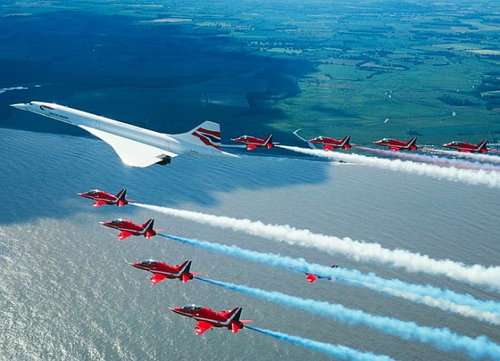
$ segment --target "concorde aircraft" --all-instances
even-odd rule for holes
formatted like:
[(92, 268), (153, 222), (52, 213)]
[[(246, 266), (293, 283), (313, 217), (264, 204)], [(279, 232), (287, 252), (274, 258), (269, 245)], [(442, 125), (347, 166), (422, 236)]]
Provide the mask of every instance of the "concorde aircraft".
[(166, 165), (170, 163), (172, 158), (182, 154), (201, 156), (230, 157), (238, 157), (229, 153), (221, 151), (220, 141), (221, 137), (219, 124), (210, 121), (206, 121), (186, 133), (172, 135), (157, 132), (107, 118), (61, 105), (36, 101), (26, 103), (12, 104), (11, 106), (82, 128), (110, 145), (118, 155), (124, 164), (136, 167), (147, 167), (154, 164)]

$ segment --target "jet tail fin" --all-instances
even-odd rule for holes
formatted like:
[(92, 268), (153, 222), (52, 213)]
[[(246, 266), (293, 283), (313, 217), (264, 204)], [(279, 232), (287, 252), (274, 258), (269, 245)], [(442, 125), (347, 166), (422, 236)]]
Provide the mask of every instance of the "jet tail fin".
[(126, 197), (126, 194), (127, 190), (125, 189), (121, 189), (116, 196), (117, 198), (117, 202), (118, 206), (122, 206), (128, 204), (128, 202), (125, 197)]
[(192, 262), (193, 261), (187, 260), (177, 267), (180, 274), (180, 280), (185, 283), (194, 278), (194, 274), (198, 274), (198, 272), (190, 273), (190, 269)]
[(233, 321), (238, 322), (241, 315), (242, 309), (241, 307), (237, 307), (229, 311), (227, 315), (230, 320)]
[(154, 219), (150, 219), (146, 221), (143, 225), (144, 229), (152, 229), (152, 228), (154, 224)]
[[(195, 145), (197, 155), (205, 156), (224, 157), (232, 157), (239, 158), (237, 155), (222, 151), (221, 139), (220, 124), (210, 121), (206, 121), (191, 130), (185, 133), (169, 135), (182, 143), (190, 143), (191, 145)], [(185, 147), (190, 148), (189, 144)]]
[(412, 138), (407, 142), (406, 146), (409, 147), (414, 146), (416, 142), (417, 138), (418, 137), (414, 137)]
[(125, 199), (126, 191), (126, 189), (122, 189), (117, 193), (116, 197), (119, 199)]
[(274, 144), (272, 140), (273, 136), (271, 133), (265, 140), (264, 145), (266, 148), (270, 149), (274, 147)]
[(345, 137), (341, 140), (341, 146), (343, 149), (347, 149), (351, 148), (350, 141), (350, 135), (349, 135)]
[(174, 135), (174, 137), (182, 141), (193, 143), (199, 143), (200, 141), (207, 146), (212, 147), (219, 150), (221, 149), (221, 139), (220, 124), (210, 121), (205, 121), (196, 127), (185, 133)]
[(486, 140), (482, 141), (482, 142), (478, 144), (478, 151), (480, 151), (484, 153), (488, 152), (487, 151), (486, 144), (487, 144), (487, 140)]
[(240, 320), (242, 309), (241, 307), (236, 307), (228, 313), (229, 319), (230, 320), (231, 330), (233, 333), (237, 333), (239, 330), (243, 328), (245, 323), (253, 322), (250, 320)]
[(189, 260), (184, 262), (179, 266), (180, 271), (184, 273), (188, 273), (190, 272), (190, 268), (192, 263), (193, 262)]

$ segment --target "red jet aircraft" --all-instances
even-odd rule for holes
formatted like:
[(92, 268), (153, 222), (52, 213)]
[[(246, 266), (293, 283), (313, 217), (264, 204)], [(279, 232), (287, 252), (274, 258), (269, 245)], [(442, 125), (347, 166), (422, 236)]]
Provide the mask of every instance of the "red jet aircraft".
[(194, 275), (199, 274), (199, 272), (190, 272), (191, 261), (186, 261), (179, 265), (173, 266), (169, 265), (165, 263), (153, 260), (148, 260), (141, 262), (136, 262), (130, 263), (133, 267), (151, 272), (150, 284), (154, 285), (162, 281), (167, 278), (170, 279), (176, 279), (176, 278), (185, 283), (192, 279), (193, 279)]
[(120, 233), (117, 238), (121, 241), (132, 235), (141, 236), (141, 235), (147, 238), (150, 238), (155, 235), (157, 230), (153, 230), (154, 219), (149, 219), (148, 221), (141, 225), (136, 224), (128, 220), (116, 219), (109, 222), (99, 222), (104, 226), (120, 230)]
[[(306, 280), (308, 283), (312, 283), (316, 281), (318, 279), (326, 279), (331, 281), (335, 281), (335, 278), (331, 276), (322, 276), (314, 274), (306, 273)], [(337, 268), (340, 266), (336, 265), (332, 265), (331, 268)]]
[(97, 189), (86, 192), (80, 193), (77, 194), (85, 198), (92, 199), (94, 200), (93, 207), (99, 207), (106, 204), (109, 205), (114, 205), (123, 206), (127, 204), (132, 200), (125, 199), (126, 193), (126, 189), (120, 190), (117, 195), (114, 195)]
[(459, 151), (469, 153), (487, 153), (488, 151), (487, 146), (486, 148), (487, 141), (485, 140), (480, 143), (476, 145), (471, 143), (454, 141), (449, 143), (443, 144), (443, 147), (448, 148), (459, 150)]
[(385, 146), (394, 151), (407, 150), (417, 150), (418, 148), (415, 143), (416, 143), (417, 138), (415, 137), (406, 142), (403, 142), (398, 140), (385, 138), (378, 141), (372, 142), (375, 144), (381, 146)]
[(248, 320), (239, 320), (242, 309), (241, 307), (237, 307), (231, 310), (223, 311), (215, 311), (210, 309), (210, 308), (193, 305), (171, 308), (172, 311), (181, 315), (192, 318), (198, 321), (195, 328), (194, 333), (197, 335), (201, 335), (211, 328), (214, 327), (226, 327), (234, 333), (236, 333), (245, 326), (243, 325), (252, 321)]
[(314, 144), (318, 144), (322, 145), (325, 151), (329, 151), (336, 148), (347, 149), (351, 148), (351, 146), (349, 142), (351, 136), (347, 136), (340, 140), (332, 139), (334, 138), (328, 137), (318, 136), (307, 141)]
[(251, 136), (246, 135), (240, 136), (241, 137), (231, 139), (232, 141), (237, 142), (243, 143), (245, 144), (248, 151), (252, 151), (258, 147), (265, 147), (268, 149), (270, 149), (274, 147), (274, 145), (279, 144), (272, 141), (272, 134), (265, 139), (262, 139)]

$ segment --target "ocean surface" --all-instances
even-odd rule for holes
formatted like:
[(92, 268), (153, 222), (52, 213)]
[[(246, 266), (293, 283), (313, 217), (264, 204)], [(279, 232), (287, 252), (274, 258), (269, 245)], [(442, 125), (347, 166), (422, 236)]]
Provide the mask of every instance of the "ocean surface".
[[(0, 360), (331, 360), (328, 356), (282, 342), (246, 329), (235, 335), (224, 329), (216, 329), (198, 337), (193, 334), (195, 322), (172, 313), (168, 307), (195, 303), (219, 310), (242, 306), (244, 319), (252, 319), (255, 326), (390, 356), (400, 360), (468, 360), (462, 353), (440, 351), (426, 344), (404, 340), (361, 326), (353, 326), (236, 293), (194, 280), (186, 284), (167, 280), (155, 286), (149, 285), (149, 273), (132, 268), (126, 262), (154, 258), (175, 265), (187, 259), (193, 260), (192, 270), (202, 272), (204, 277), (341, 304), (347, 307), (418, 323), (424, 326), (447, 327), (454, 332), (475, 337), (483, 334), (498, 343), (500, 339), (499, 327), (366, 290), (324, 281), (307, 284), (303, 275), (237, 259), (179, 244), (159, 236), (149, 239), (134, 237), (118, 242), (115, 231), (102, 227), (98, 222), (120, 217), (139, 222), (155, 217), (157, 227), (171, 234), (234, 245), (263, 252), (274, 252), (326, 265), (334, 264), (420, 284), (428, 283), (500, 302), (498, 293), (435, 276), (411, 273), (375, 263), (357, 262), (353, 259), (198, 224), (131, 206), (91, 208), (91, 201), (77, 196), (78, 192), (98, 188), (114, 192), (125, 186), (130, 198), (139, 202), (277, 224), (286, 224), (320, 233), (379, 243), (390, 249), (399, 248), (469, 264), (500, 265), (500, 199), (498, 189), (450, 182), (366, 167), (362, 165), (337, 164), (305, 158), (244, 156), (240, 159), (211, 159), (180, 156), (167, 166), (137, 169), (124, 166), (105, 143), (92, 138), (0, 128), (0, 297)], [(27, 113), (23, 118), (27, 128), (41, 118)]]

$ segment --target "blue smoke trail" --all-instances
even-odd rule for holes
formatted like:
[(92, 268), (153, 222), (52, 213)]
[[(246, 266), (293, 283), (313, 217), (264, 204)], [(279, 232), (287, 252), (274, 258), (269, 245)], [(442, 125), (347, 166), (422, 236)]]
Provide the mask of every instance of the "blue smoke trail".
[(493, 301), (485, 301), (479, 300), (468, 294), (461, 294), (448, 290), (443, 290), (439, 288), (428, 285), (421, 285), (411, 284), (395, 279), (388, 280), (378, 277), (374, 273), (364, 274), (357, 270), (341, 268), (335, 269), (317, 264), (309, 263), (302, 258), (298, 259), (292, 258), (278, 254), (266, 253), (243, 249), (233, 245), (224, 245), (200, 240), (192, 239), (166, 234), (158, 233), (158, 235), (186, 244), (199, 247), (207, 250), (266, 264), (276, 267), (301, 273), (310, 273), (326, 277), (334, 277), (353, 286), (364, 287), (361, 283), (366, 283), (378, 288), (369, 287), (371, 289), (394, 296), (394, 294), (383, 290), (385, 288), (416, 294), (424, 297), (429, 296), (434, 298), (472, 307), (484, 311), (500, 313), (500, 304)]
[(276, 291), (271, 292), (255, 288), (198, 277), (196, 279), (234, 291), (242, 293), (286, 306), (302, 310), (325, 317), (328, 317), (340, 322), (356, 325), (363, 325), (406, 340), (414, 340), (429, 344), (444, 351), (460, 351), (475, 359), (487, 357), (497, 361), (500, 354), (500, 345), (495, 343), (485, 336), (481, 336), (474, 338), (454, 333), (446, 328), (436, 328), (418, 325), (414, 322), (404, 321), (389, 317), (374, 315), (358, 310), (350, 309), (338, 304), (332, 304), (327, 302), (301, 298), (284, 294)]
[(385, 355), (377, 355), (370, 352), (363, 352), (340, 345), (324, 343), (313, 340), (278, 332), (246, 325), (245, 328), (257, 332), (273, 337), (277, 339), (301, 346), (305, 347), (312, 350), (321, 352), (340, 359), (359, 361), (388, 361), (395, 360), (390, 357)]

